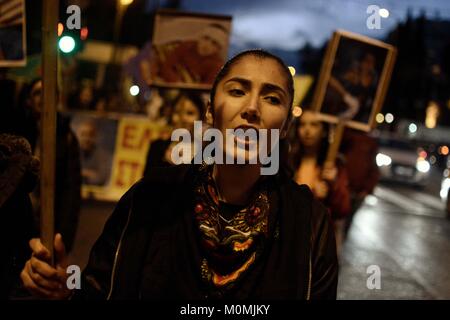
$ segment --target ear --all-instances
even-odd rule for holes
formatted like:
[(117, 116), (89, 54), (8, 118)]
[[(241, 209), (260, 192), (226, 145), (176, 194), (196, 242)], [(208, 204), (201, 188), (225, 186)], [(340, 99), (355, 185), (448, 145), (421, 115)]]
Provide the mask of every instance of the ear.
[(208, 101), (206, 110), (205, 119), (207, 124), (212, 127), (214, 123), (214, 120), (212, 106), (211, 101)]

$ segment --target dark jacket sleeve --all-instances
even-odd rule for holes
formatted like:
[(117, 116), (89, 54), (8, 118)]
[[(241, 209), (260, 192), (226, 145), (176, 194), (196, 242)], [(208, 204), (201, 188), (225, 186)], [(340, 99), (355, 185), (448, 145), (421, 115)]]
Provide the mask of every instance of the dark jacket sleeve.
[[(173, 197), (182, 193), (178, 188), (180, 183), (185, 181), (184, 176), (189, 166), (180, 165), (153, 171), (152, 175), (135, 183), (119, 201), (113, 212), (107, 221), (101, 234), (91, 250), (88, 263), (82, 274), (81, 289), (75, 292), (73, 299), (98, 300), (104, 300), (108, 299), (113, 280), (113, 276), (115, 272), (114, 287), (115, 293), (111, 295), (111, 299), (127, 299), (135, 297), (135, 286), (138, 281), (142, 258), (146, 251), (146, 241), (151, 238), (153, 228), (161, 223), (165, 223), (170, 218), (160, 206), (169, 203), (174, 203), (173, 199), (168, 200), (167, 196)], [(165, 213), (160, 218), (159, 213)]]
[(108, 219), (100, 236), (91, 250), (88, 263), (82, 274), (81, 289), (75, 291), (73, 300), (106, 300), (111, 286), (111, 278), (113, 271), (116, 253), (122, 234), (128, 221), (131, 205), (131, 200), (134, 186), (129, 191), (122, 196), (111, 215)]
[(334, 231), (332, 223), (326, 208), (315, 200), (313, 204), (312, 221), (312, 235), (311, 268), (312, 272), (311, 295), (311, 300), (319, 300), (336, 299), (338, 278), (338, 263), (336, 251), (336, 245)]

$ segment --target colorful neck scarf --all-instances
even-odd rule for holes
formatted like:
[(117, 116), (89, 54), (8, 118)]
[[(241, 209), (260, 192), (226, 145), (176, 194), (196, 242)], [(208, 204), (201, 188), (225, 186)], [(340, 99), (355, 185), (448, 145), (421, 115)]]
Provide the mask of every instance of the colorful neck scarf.
[(217, 188), (212, 175), (212, 166), (203, 165), (200, 169), (200, 175), (195, 187), (195, 201), (194, 214), (200, 232), (201, 246), (204, 256), (201, 267), (202, 277), (204, 281), (215, 288), (226, 289), (231, 288), (250, 268), (262, 253), (265, 241), (268, 236), (269, 212), (269, 203), (268, 192), (264, 183), (259, 183), (257, 188), (247, 205), (237, 209), (234, 215), (226, 217), (223, 213), (219, 202)]

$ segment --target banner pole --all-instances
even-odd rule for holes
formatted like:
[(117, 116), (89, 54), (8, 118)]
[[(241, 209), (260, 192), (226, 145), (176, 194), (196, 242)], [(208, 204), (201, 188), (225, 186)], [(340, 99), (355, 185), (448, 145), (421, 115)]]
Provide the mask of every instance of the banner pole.
[(341, 119), (340, 118), (338, 122), (334, 128), (332, 137), (332, 141), (328, 149), (328, 150), (325, 163), (333, 163), (334, 165), (338, 153), (342, 138), (345, 127), (345, 121)]
[(47, 247), (51, 255), (51, 263), (54, 264), (53, 243), (54, 245), (54, 203), (55, 181), (56, 132), (56, 114), (57, 96), (56, 92), (57, 78), (57, 27), (59, 12), (59, 0), (43, 0), (42, 39), (42, 53), (43, 107), (41, 114), (41, 124), (40, 128), (41, 142), (41, 180), (40, 191), (41, 213), (41, 239), (44, 246)]

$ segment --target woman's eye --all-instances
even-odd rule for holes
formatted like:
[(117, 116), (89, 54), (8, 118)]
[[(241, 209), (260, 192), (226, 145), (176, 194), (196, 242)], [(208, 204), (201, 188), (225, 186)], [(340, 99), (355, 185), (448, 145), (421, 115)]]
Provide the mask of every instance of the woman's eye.
[(269, 101), (269, 103), (276, 105), (277, 105), (281, 103), (281, 101), (278, 97), (274, 96), (269, 96), (265, 98), (267, 99), (265, 100)]
[(242, 96), (245, 94), (243, 90), (239, 89), (232, 89), (230, 90), (229, 91), (230, 95), (235, 96), (237, 97)]

